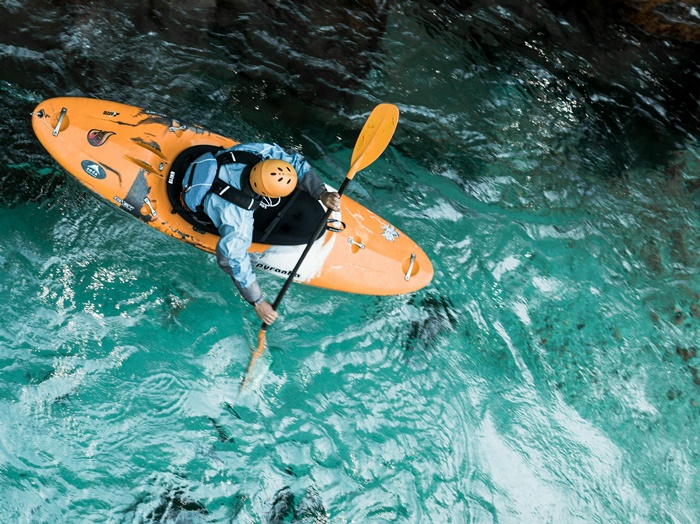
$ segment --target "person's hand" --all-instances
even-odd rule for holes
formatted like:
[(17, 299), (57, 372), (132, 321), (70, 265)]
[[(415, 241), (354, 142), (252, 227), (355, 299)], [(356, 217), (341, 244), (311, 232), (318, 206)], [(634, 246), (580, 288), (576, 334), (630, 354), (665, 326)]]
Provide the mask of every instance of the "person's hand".
[(319, 198), (324, 205), (328, 208), (334, 211), (340, 211), (340, 195), (336, 192), (328, 192), (328, 191), (321, 194)]
[(265, 324), (270, 325), (279, 317), (278, 313), (273, 309), (271, 303), (264, 301), (259, 304), (254, 306), (255, 311), (257, 315)]

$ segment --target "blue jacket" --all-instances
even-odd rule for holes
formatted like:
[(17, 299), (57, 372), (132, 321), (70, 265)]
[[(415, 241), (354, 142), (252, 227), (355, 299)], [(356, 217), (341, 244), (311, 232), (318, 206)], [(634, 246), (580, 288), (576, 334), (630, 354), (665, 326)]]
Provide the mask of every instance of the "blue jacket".
[[(208, 191), (217, 173), (217, 163), (213, 154), (207, 153), (200, 157), (188, 167), (185, 178), (189, 185), (184, 194), (185, 204), (194, 211), (203, 201), (203, 209), (217, 228), (221, 237), (217, 244), (216, 253), (218, 264), (232, 279), (244, 298), (253, 305), (262, 301), (263, 296), (254, 273), (248, 252), (252, 242), (253, 226), (253, 211), (241, 208)], [(248, 143), (235, 145), (230, 150), (247, 151), (261, 156), (263, 160), (272, 158), (287, 161), (296, 169), (298, 177), (298, 186), (318, 199), (321, 194), (327, 190), (320, 178), (302, 155), (289, 149), (286, 150), (275, 144)], [(219, 171), (219, 177), (228, 184), (236, 188), (241, 189), (241, 176), (246, 166), (243, 164), (231, 163), (223, 165)]]

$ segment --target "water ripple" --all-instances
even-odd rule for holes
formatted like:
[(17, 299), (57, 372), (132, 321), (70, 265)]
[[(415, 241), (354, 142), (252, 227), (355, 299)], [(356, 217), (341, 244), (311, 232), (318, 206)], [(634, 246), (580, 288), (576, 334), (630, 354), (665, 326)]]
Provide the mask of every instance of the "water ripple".
[[(10, 138), (0, 150), (0, 224), (6, 240), (0, 244), (0, 511), (11, 522), (698, 522), (698, 449), (700, 298), (698, 282), (698, 171), (696, 47), (660, 36), (648, 37), (615, 7), (582, 11), (563, 2), (404, 2), (309, 4), (271, 2), (233, 8), (225, 3), (88, 5), (10, 0), (0, 7), (4, 39), (0, 47), (0, 134)], [(268, 330), (268, 348), (245, 391), (239, 387), (258, 328), (257, 319), (210, 256), (169, 240), (96, 201), (51, 161), (33, 136), (26, 116), (42, 98), (66, 95), (91, 96), (143, 105), (245, 140), (271, 140), (300, 148), (331, 184), (342, 180), (357, 131), (375, 102), (392, 101), (402, 110), (398, 132), (384, 155), (355, 178), (349, 192), (416, 240), (434, 261), (435, 279), (430, 288), (406, 297), (364, 297), (293, 286), (280, 309), (283, 319)], [(261, 274), (261, 286), (272, 296), (282, 283)]]

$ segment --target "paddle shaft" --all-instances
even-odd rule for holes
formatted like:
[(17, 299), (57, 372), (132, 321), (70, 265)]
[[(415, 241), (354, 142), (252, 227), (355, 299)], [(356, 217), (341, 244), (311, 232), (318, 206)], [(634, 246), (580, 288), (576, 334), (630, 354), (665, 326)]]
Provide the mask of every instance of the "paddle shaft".
[[(318, 226), (310, 238), (302, 254), (278, 294), (272, 305), (273, 310), (277, 310), (283, 298), (294, 279), (294, 277), (308, 254), (312, 246), (326, 225), (332, 211), (331, 209), (328, 209), (319, 223)], [(341, 185), (338, 192), (341, 196), (352, 178), (346, 178)], [(264, 331), (268, 328), (268, 324), (262, 323), (261, 330)]]
[[(374, 108), (364, 125), (356, 142), (351, 161), (351, 166), (337, 194), (342, 195), (350, 180), (361, 170), (365, 168), (377, 159), (389, 144), (398, 123), (399, 112), (396, 106), (389, 104), (380, 104)], [(332, 210), (328, 209), (324, 215), (316, 230), (309, 240), (300, 258), (279, 293), (271, 307), (276, 310), (311, 248), (326, 226)], [(257, 359), (264, 353), (267, 324), (263, 323), (258, 334), (258, 346), (252, 355), (241, 388), (242, 390), (248, 381), (254, 364)]]

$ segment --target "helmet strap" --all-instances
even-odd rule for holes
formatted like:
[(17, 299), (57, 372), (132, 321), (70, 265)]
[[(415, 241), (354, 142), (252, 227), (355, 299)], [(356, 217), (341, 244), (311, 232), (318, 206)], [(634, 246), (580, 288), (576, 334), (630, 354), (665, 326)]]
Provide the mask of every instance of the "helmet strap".
[[(268, 208), (273, 208), (277, 206), (281, 203), (282, 198), (280, 197), (275, 197), (274, 199), (270, 197), (264, 196), (262, 196), (262, 201), (261, 199), (260, 207), (267, 209)], [(277, 201), (272, 201), (275, 200)]]

